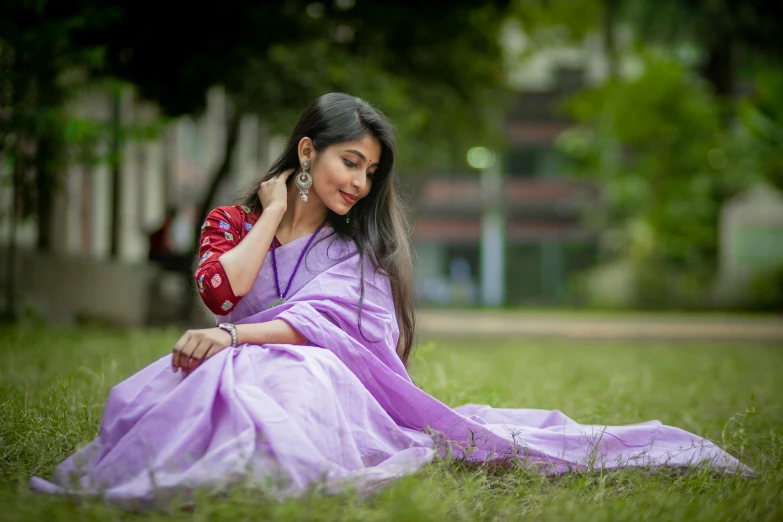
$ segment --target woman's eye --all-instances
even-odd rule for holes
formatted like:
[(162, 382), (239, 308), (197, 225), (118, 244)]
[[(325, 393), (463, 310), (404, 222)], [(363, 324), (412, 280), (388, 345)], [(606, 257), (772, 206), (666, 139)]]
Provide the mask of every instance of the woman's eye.
[(367, 176), (368, 179), (372, 181), (373, 180), (375, 176), (375, 172), (366, 172)]
[(350, 168), (355, 168), (356, 166), (357, 165), (353, 162), (347, 159), (344, 159), (344, 163)]

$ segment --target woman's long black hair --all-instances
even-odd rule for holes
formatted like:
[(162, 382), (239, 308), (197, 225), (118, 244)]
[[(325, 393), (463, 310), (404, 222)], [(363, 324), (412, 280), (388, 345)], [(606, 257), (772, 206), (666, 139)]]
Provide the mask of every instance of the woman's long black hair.
[[(263, 208), (257, 193), (261, 183), (288, 169), (300, 170), (298, 147), (302, 137), (310, 138), (316, 151), (321, 152), (329, 146), (343, 142), (359, 140), (370, 134), (381, 143), (381, 157), (373, 178), (371, 190), (367, 196), (357, 202), (351, 212), (351, 223), (346, 223), (345, 218), (329, 210), (327, 220), (339, 237), (354, 241), (362, 257), (369, 254), (373, 267), (389, 277), (400, 334), (396, 352), (406, 366), (413, 345), (415, 322), (413, 302), (413, 265), (406, 210), (399, 194), (399, 180), (394, 168), (396, 149), (394, 127), (384, 115), (361, 99), (342, 93), (329, 93), (319, 97), (304, 111), (289, 138), (281, 155), (257, 184), (248, 193), (243, 203), (255, 209)], [(364, 281), (362, 276), (361, 287), (361, 300), (364, 294)], [(289, 184), (295, 179), (295, 175), (288, 178)]]

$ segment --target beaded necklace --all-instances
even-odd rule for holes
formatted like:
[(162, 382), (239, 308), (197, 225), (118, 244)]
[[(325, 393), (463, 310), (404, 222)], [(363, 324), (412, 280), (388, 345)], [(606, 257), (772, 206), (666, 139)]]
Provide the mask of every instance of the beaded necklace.
[(275, 278), (275, 282), (278, 298), (272, 301), (267, 307), (267, 309), (280, 305), (286, 301), (286, 297), (291, 287), (292, 283), (305, 254), (308, 250), (315, 238), (326, 223), (324, 220), (319, 226), (310, 238), (300, 254), (294, 269), (287, 285), (285, 291), (281, 292), (278, 273), (278, 269), (276, 259), (276, 250), (275, 241), (272, 242), (272, 254), (273, 270)]

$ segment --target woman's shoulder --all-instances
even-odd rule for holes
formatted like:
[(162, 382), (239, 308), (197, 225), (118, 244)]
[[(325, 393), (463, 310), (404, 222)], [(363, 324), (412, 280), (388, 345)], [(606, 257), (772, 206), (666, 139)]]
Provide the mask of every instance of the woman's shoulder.
[(242, 204), (236, 204), (234, 205), (229, 205), (219, 206), (211, 210), (209, 216), (230, 218), (237, 217), (243, 217), (244, 215), (252, 213), (252, 209), (246, 205)]
[(207, 216), (207, 221), (211, 220), (216, 221), (218, 225), (230, 224), (236, 227), (242, 227), (244, 223), (248, 223), (253, 224), (258, 218), (258, 213), (253, 211), (248, 205), (241, 204), (220, 206), (213, 209)]

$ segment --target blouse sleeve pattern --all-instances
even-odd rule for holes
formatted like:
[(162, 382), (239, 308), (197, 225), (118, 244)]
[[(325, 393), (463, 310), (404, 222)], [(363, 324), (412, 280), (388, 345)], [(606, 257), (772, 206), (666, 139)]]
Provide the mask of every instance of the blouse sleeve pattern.
[(195, 274), (195, 278), (199, 293), (206, 306), (216, 315), (225, 315), (242, 299), (234, 294), (222, 264), (218, 261), (221, 255), (235, 247), (246, 233), (245, 213), (241, 208), (231, 207), (220, 207), (211, 211), (202, 226), (201, 231), (199, 253), (199, 263)]

